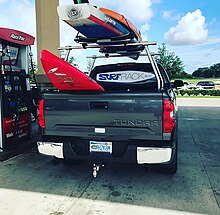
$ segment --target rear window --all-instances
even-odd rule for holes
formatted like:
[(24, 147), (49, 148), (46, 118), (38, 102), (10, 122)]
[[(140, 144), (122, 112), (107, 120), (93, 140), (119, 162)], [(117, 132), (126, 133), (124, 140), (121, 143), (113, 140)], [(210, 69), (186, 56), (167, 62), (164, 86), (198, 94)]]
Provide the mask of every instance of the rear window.
[(90, 77), (97, 81), (104, 89), (109, 91), (120, 90), (128, 90), (126, 91), (132, 90), (132, 91), (148, 89), (157, 89), (157, 80), (152, 67), (150, 64), (142, 63), (124, 63), (122, 64), (118, 64), (104, 65), (95, 67), (91, 73), (90, 72)]

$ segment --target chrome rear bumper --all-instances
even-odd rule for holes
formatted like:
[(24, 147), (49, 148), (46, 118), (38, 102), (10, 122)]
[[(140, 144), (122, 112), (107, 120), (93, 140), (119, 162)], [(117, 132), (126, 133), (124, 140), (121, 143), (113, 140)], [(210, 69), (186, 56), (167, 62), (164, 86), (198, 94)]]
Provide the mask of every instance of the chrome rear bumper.
[(45, 155), (54, 156), (58, 158), (62, 158), (62, 159), (64, 158), (63, 151), (63, 143), (59, 143), (47, 142), (37, 142), (38, 149), (39, 153), (40, 153)]
[[(162, 164), (171, 161), (172, 157), (172, 153), (173, 149), (171, 148), (165, 148), (141, 147), (137, 147), (136, 149), (137, 159), (137, 163), (140, 164)], [(45, 142), (37, 142), (38, 149), (39, 153), (46, 155), (53, 156), (64, 159), (63, 147), (63, 143)]]
[(172, 148), (155, 148), (141, 147), (137, 147), (137, 163), (140, 164), (157, 164), (166, 163), (170, 161), (172, 157)]

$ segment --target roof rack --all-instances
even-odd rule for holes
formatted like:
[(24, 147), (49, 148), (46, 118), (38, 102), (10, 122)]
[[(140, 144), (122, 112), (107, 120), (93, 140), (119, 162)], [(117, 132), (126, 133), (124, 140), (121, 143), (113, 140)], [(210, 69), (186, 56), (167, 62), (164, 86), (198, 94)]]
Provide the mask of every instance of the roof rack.
[(76, 42), (83, 45), (83, 44), (94, 43), (101, 45), (106, 44), (125, 44), (129, 43), (134, 42), (135, 36), (134, 32), (130, 32), (130, 33), (123, 35), (118, 36), (110, 38), (89, 38), (82, 36), (79, 35), (79, 32), (76, 36), (74, 40)]
[(134, 47), (143, 46), (156, 45), (157, 43), (153, 41), (153, 42), (144, 41), (144, 42), (137, 43), (117, 44), (89, 44), (85, 43), (81, 44), (81, 47), (80, 45), (76, 46), (69, 46), (59, 47), (58, 50), (65, 50), (82, 49), (95, 49), (108, 48), (112, 48), (129, 47)]
[[(85, 58), (92, 59), (103, 59), (107, 58), (122, 57), (128, 57), (127, 55), (123, 55), (119, 54), (115, 53), (117, 54), (112, 54), (98, 55), (94, 55), (88, 56)], [(151, 51), (151, 56), (158, 56), (161, 54), (156, 53), (152, 53)], [(144, 56), (144, 57), (149, 55), (145, 54), (141, 54), (139, 55), (140, 57)]]
[(93, 44), (83, 43), (81, 45), (75, 46), (67, 46), (58, 48), (58, 50), (65, 50), (67, 51), (66, 60), (68, 59), (69, 54), (71, 50), (82, 49), (98, 49), (101, 53), (105, 54), (105, 57), (118, 56), (123, 56), (130, 57), (136, 60), (137, 60), (143, 51), (145, 51), (150, 63), (151, 63), (154, 72), (158, 81), (158, 89), (163, 89), (164, 87), (164, 82), (162, 76), (160, 72), (157, 64), (150, 51), (148, 46), (157, 44), (156, 42), (142, 41), (144, 42), (134, 43), (113, 43), (115, 42), (107, 43), (103, 42), (102, 44), (96, 44), (98, 43)]

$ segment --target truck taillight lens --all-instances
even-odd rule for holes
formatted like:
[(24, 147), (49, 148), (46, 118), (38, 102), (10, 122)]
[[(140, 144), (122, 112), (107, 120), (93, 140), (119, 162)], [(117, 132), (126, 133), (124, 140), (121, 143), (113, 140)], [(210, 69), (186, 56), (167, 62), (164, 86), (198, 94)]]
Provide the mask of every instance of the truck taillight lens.
[(40, 100), (38, 104), (38, 123), (41, 128), (45, 128), (46, 127), (45, 124), (44, 109), (44, 100)]
[(163, 103), (163, 122), (164, 120), (163, 131), (165, 133), (171, 133), (173, 130), (176, 124), (176, 120), (173, 117), (175, 108), (173, 103), (172, 102), (168, 100), (164, 100)]

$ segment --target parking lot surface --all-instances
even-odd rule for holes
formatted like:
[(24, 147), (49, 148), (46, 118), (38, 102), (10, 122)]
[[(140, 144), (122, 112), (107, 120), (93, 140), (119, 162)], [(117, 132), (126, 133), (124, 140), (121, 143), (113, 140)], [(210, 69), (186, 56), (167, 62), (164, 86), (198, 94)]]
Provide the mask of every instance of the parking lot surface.
[(92, 178), (92, 165), (85, 162), (77, 164), (64, 164), (59, 162), (55, 162), (52, 158), (39, 155), (36, 149), (33, 149), (15, 157), (0, 163), (0, 215), (7, 215), (111, 215), (125, 214), (128, 215), (165, 214), (169, 215), (204, 214), (220, 214), (220, 99), (178, 99), (179, 109), (179, 147), (178, 170), (175, 175), (166, 175), (158, 172), (156, 168), (144, 168), (141, 166), (121, 164), (107, 164), (104, 168), (100, 170), (96, 179)]

